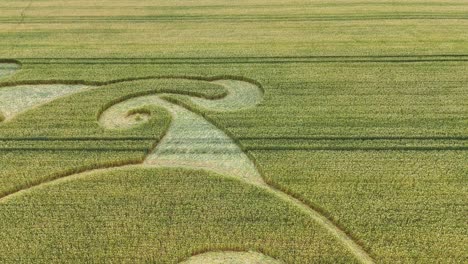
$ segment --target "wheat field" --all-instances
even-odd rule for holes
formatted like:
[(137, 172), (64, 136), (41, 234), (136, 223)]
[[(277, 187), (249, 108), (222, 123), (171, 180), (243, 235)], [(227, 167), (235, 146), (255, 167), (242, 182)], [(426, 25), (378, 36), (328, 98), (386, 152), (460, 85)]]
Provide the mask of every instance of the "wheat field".
[(25, 0), (1, 0), (0, 5), (0, 263), (266, 263), (465, 263), (468, 258), (468, 45), (468, 2), (461, 0), (330, 1), (320, 0), (156, 1)]

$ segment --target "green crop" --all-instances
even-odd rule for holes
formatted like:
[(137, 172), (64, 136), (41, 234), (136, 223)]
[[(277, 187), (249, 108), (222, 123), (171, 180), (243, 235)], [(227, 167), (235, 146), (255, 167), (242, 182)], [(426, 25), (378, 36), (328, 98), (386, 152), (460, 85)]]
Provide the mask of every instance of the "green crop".
[[(459, 0), (360, 1), (282, 0), (198, 1), (61, 1), (49, 0), (37, 1), (0, 0), (0, 263), (124, 262), (177, 263), (191, 259), (207, 260), (213, 257), (258, 258), (289, 263), (352, 263), (366, 260), (309, 212), (322, 215), (376, 263), (462, 263), (466, 261), (468, 194), (468, 33), (468, 2)], [(239, 159), (255, 182), (239, 178)], [(174, 116), (181, 113), (184, 117), (176, 123)]]

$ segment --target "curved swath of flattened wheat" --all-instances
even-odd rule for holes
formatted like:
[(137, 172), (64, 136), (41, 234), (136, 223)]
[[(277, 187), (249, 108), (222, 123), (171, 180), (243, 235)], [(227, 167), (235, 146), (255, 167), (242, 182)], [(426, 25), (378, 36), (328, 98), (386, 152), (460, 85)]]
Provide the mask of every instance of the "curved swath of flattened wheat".
[(172, 119), (171, 124), (164, 138), (159, 142), (154, 151), (147, 156), (143, 165), (162, 167), (190, 167), (201, 168), (211, 170), (221, 174), (231, 175), (242, 179), (250, 183), (259, 184), (264, 184), (252, 161), (248, 158), (235, 142), (222, 131), (217, 128), (202, 117), (180, 106), (168, 102), (155, 95), (134, 98), (113, 106), (105, 111), (101, 116), (100, 123), (107, 128), (118, 128), (127, 126), (126, 122), (130, 118), (132, 124), (134, 121), (126, 113), (133, 109), (150, 105), (155, 105), (163, 107), (170, 112)]
[(26, 85), (12, 86), (0, 88), (0, 111), (3, 115), (5, 121), (9, 121), (16, 116), (34, 107), (37, 107), (52, 101), (58, 98), (77, 93), (94, 88), (93, 86), (79, 85), (73, 85), (57, 84), (45, 85)]
[(202, 117), (179, 106), (169, 103), (166, 107), (172, 115), (173, 119), (166, 136), (158, 144), (154, 152), (147, 157), (144, 163), (151, 166), (177, 167), (179, 166), (198, 167), (212, 170), (221, 174), (230, 175), (240, 178), (247, 182), (260, 185), (264, 183), (254, 164), (232, 139), (212, 124)]
[[(274, 194), (281, 199), (294, 204), (329, 231), (335, 237), (340, 241), (360, 260), (364, 263), (373, 263), (372, 258), (351, 238), (331, 221), (317, 211), (295, 198), (265, 183), (263, 179), (253, 163), (234, 141), (221, 130), (202, 117), (178, 105), (167, 102), (157, 95), (137, 97), (112, 106), (103, 112), (99, 122), (105, 127), (114, 129), (121, 128), (127, 128), (135, 123), (128, 114), (131, 110), (151, 105), (162, 106), (172, 114), (172, 121), (170, 127), (165, 136), (159, 143), (153, 152), (147, 156), (144, 162), (145, 166), (172, 167), (191, 167), (207, 169), (221, 174), (233, 176), (251, 184), (256, 185)], [(200, 98), (190, 98), (192, 102), (197, 104), (204, 108), (217, 111), (231, 111), (253, 107), (261, 101), (263, 94), (260, 88), (248, 82), (233, 80), (221, 80), (213, 82), (223, 86), (228, 90), (228, 94), (223, 99), (211, 100)]]
[[(10, 63), (2, 62), (4, 63), (0, 63), (0, 78), (2, 78), (12, 74), (19, 70), (20, 68), (19, 64), (15, 63)], [(3, 122), (7, 118), (5, 113), (3, 113), (1, 108), (0, 106), (0, 118), (0, 122)], [(5, 100), (0, 99), (0, 105), (1, 106), (1, 102), (4, 102)]]
[[(58, 98), (80, 92), (93, 88), (93, 86), (60, 84), (42, 84), (40, 85), (23, 85), (0, 87), (0, 122), (9, 121), (17, 115), (30, 109), (52, 101)], [(21, 68), (18, 63), (10, 62), (0, 63), (0, 78), (6, 77), (15, 73)]]
[[(331, 221), (316, 210), (297, 199), (265, 183), (252, 160), (243, 152), (237, 143), (224, 132), (201, 116), (192, 112), (181, 106), (162, 99), (164, 94), (135, 97), (113, 105), (103, 111), (99, 118), (99, 123), (104, 127), (111, 129), (126, 129), (149, 120), (150, 111), (146, 111), (145, 107), (153, 105), (163, 107), (172, 114), (172, 122), (165, 136), (156, 147), (146, 158), (142, 164), (132, 166), (163, 167), (186, 167), (207, 169), (222, 174), (237, 178), (273, 193), (279, 198), (296, 206), (325, 228), (337, 239), (350, 250), (355, 257), (363, 263), (373, 263), (372, 258), (351, 238)], [(233, 111), (253, 107), (261, 101), (263, 93), (259, 87), (249, 82), (234, 80), (218, 80), (212, 82), (224, 86), (228, 91), (227, 95), (223, 98), (211, 100), (200, 98), (189, 98), (192, 102), (206, 109), (216, 111)], [(54, 182), (58, 183), (60, 179), (56, 179), (48, 182), (36, 185), (1, 198), (0, 202), (4, 202), (13, 196), (29, 191), (34, 188)], [(85, 176), (94, 171), (89, 171), (67, 176), (61, 178), (78, 177)], [(231, 253), (221, 252), (214, 255), (210, 254), (205, 256), (223, 255), (227, 257)], [(86, 87), (76, 87), (70, 90), (88, 89)], [(57, 98), (62, 95), (53, 95)], [(94, 170), (101, 171), (106, 169)]]
[(245, 252), (223, 251), (217, 252), (210, 252), (197, 255), (193, 256), (185, 261), (179, 263), (182, 264), (229, 264), (282, 264), (283, 262), (279, 261), (267, 256), (260, 253), (254, 252)]
[(259, 103), (260, 103), (263, 97), (263, 91), (259, 87), (254, 84), (248, 82), (236, 80), (219, 80), (211, 82), (220, 85), (229, 90), (225, 97), (219, 99), (213, 100), (203, 98), (199, 98), (191, 97), (190, 100), (194, 103), (206, 109), (217, 111), (236, 111), (253, 107)]
[(16, 63), (10, 62), (0, 62), (0, 78), (1, 78), (5, 77), (14, 73), (20, 69), (20, 65)]

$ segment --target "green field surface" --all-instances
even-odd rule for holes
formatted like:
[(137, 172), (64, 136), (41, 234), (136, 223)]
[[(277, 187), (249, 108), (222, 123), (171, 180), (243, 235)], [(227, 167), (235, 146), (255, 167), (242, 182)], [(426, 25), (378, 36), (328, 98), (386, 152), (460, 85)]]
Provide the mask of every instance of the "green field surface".
[(468, 1), (459, 0), (360, 1), (356, 0), (224, 1), (179, 1), (1, 0), (0, 5), (0, 263), (387, 263), (465, 263), (468, 259)]

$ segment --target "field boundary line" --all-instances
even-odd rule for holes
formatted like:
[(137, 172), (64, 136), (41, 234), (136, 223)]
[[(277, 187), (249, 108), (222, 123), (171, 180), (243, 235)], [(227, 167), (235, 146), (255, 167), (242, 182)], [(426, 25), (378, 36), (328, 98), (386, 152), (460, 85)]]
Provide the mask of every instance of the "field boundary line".
[(69, 147), (63, 148), (59, 147), (55, 148), (44, 148), (40, 147), (36, 148), (32, 147), (21, 147), (17, 148), (13, 147), (9, 148), (8, 147), (6, 148), (0, 148), (0, 152), (27, 151), (25, 152), (38, 151), (43, 151), (48, 152), (52, 151), (65, 152), (116, 152), (144, 152), (148, 151), (148, 148), (67, 148)]
[(426, 63), (449, 62), (468, 62), (468, 59), (436, 59), (434, 60), (344, 60), (340, 61), (336, 60), (320, 60), (322, 61), (314, 60), (302, 60), (268, 61), (224, 61), (220, 61), (176, 62), (76, 62), (56, 63), (52, 62), (42, 63), (27, 63), (33, 65), (78, 65), (206, 65), (211, 64), (209, 65), (244, 64), (276, 64), (299, 63), (307, 64), (336, 63)]
[[(450, 140), (463, 141), (468, 140), (468, 136), (430, 136), (426, 137), (412, 136), (368, 136), (370, 137), (360, 136), (355, 137), (353, 136), (342, 136), (332, 137), (328, 136), (306, 137), (301, 136), (295, 137), (294, 136), (262, 137), (249, 136), (247, 137), (237, 137), (236, 139), (241, 141), (256, 140), (282, 140), (327, 141), (378, 141), (388, 141), (392, 140), (399, 141), (410, 140), (423, 141)], [(158, 140), (158, 138), (152, 137), (107, 137), (102, 137), (16, 137), (18, 138), (10, 137), (0, 138), (0, 141), (127, 141), (150, 140)]]
[(176, 65), (183, 64), (187, 65), (214, 64), (270, 64), (293, 63), (416, 63), (439, 62), (468, 62), (468, 54), (435, 54), (433, 55), (354, 55), (330, 56), (326, 55), (320, 56), (266, 56), (210, 57), (162, 57), (144, 58), (140, 57), (126, 58), (118, 58), (114, 57), (110, 58), (102, 57), (75, 58), (69, 57), (45, 58), (28, 58), (0, 59), (0, 62), (9, 63), (36, 65), (50, 65), (54, 64), (59, 65), (89, 65), (104, 64), (108, 65), (112, 64), (119, 65)]
[[(258, 86), (260, 84), (255, 80), (241, 76), (231, 75), (218, 75), (210, 77), (205, 77), (197, 75), (151, 75), (153, 76), (133, 77), (116, 79), (105, 81), (98, 81), (76, 80), (57, 79), (41, 80), (24, 80), (12, 81), (0, 82), (0, 88), (4, 87), (26, 85), (50, 85), (55, 84), (74, 85), (72, 84), (80, 85), (78, 84), (85, 85), (102, 86), (121, 83), (128, 82), (144, 80), (170, 79), (177, 80), (183, 79), (186, 80), (190, 80), (205, 81), (210, 82), (219, 80), (226, 79), (236, 80), (249, 82), (253, 84)], [(200, 96), (196, 93), (191, 93), (189, 92), (184, 95), (195, 96)], [(168, 91), (163, 91), (166, 93), (171, 93)], [(175, 91), (180, 94), (180, 91)], [(215, 99), (213, 98), (206, 98), (209, 99)]]
[(135, 141), (154, 140), (158, 140), (158, 138), (152, 137), (62, 137), (20, 137), (16, 138), (0, 138), (0, 142), (3, 141)]
[(296, 136), (282, 136), (272, 137), (268, 136), (264, 137), (259, 137), (250, 136), (246, 137), (238, 137), (239, 140), (306, 140), (319, 141), (336, 140), (343, 141), (347, 140), (366, 141), (392, 140), (422, 140), (420, 141), (429, 140), (468, 140), (468, 136), (415, 136)]
[(468, 146), (455, 146), (435, 147), (415, 146), (407, 147), (403, 146), (399, 147), (310, 147), (288, 146), (262, 146), (264, 147), (258, 146), (260, 147), (246, 147), (245, 149), (248, 151), (464, 151), (468, 150)]
[[(234, 21), (243, 23), (254, 22), (280, 22), (284, 21), (293, 22), (320, 22), (335, 21), (339, 22), (356, 21), (396, 20), (467, 20), (468, 16), (461, 14), (410, 14), (408, 15), (387, 15), (373, 16), (339, 15), (317, 16), (247, 16), (243, 15), (225, 16), (201, 16), (189, 15), (159, 16), (109, 16), (100, 18), (98, 17), (87, 16), (65, 17), (33, 17), (21, 20), (25, 24), (31, 24), (74, 23), (78, 22), (91, 23), (129, 22), (137, 23), (160, 22), (205, 22), (210, 21), (227, 22)], [(1, 18), (0, 22), (11, 24), (18, 24), (16, 17)]]
[(267, 56), (216, 56), (194, 57), (18, 57), (10, 59), (0, 59), (0, 63), (6, 60), (23, 60), (21, 59), (30, 60), (136, 60), (134, 59), (149, 60), (157, 59), (166, 60), (179, 60), (202, 59), (272, 59), (283, 59), (308, 58), (312, 59), (325, 58), (394, 58), (429, 57), (468, 57), (468, 53), (464, 54), (454, 54), (449, 53), (445, 54), (399, 54), (377, 55), (289, 55)]

